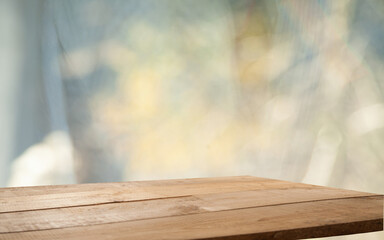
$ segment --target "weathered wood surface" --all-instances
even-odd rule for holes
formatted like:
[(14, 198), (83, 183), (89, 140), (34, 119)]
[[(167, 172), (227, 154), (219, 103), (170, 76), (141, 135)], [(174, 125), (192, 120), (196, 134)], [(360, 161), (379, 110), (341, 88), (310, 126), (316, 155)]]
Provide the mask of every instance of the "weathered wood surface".
[(111, 183), (29, 187), (0, 189), (0, 239), (133, 239), (138, 240), (151, 239), (297, 239), (360, 233), (383, 230), (383, 196), (375, 194), (260, 178), (249, 176), (233, 177), (211, 178)]

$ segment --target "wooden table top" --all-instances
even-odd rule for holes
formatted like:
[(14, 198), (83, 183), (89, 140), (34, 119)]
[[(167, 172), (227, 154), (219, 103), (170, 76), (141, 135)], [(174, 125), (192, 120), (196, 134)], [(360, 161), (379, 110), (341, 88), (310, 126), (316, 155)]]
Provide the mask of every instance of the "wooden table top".
[(360, 233), (383, 230), (383, 195), (374, 194), (247, 176), (234, 177), (205, 178), (170, 180), (88, 184), (9, 188), (0, 188), (0, 239), (40, 239), (44, 240), (59, 239), (89, 239), (93, 240), (116, 239), (152, 240), (161, 239), (298, 239)]

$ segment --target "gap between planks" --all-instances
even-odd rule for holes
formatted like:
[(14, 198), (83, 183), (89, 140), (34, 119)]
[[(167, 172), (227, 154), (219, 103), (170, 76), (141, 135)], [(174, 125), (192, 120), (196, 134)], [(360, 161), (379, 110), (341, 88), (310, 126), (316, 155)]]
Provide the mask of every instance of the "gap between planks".
[[(18, 188), (10, 188), (0, 189), (0, 213), (5, 213), (32, 210), (49, 209), (68, 207), (83, 206), (110, 203), (157, 199), (188, 196), (199, 194), (206, 194), (247, 191), (255, 190), (278, 189), (303, 188), (308, 189), (333, 189), (338, 191), (341, 189), (328, 188), (312, 185), (260, 178), (248, 176), (240, 177), (227, 177), (207, 179), (202, 178), (194, 179), (167, 180), (138, 182), (116, 183), (89, 184), (54, 186), (50, 186)], [(351, 192), (362, 195), (360, 192), (350, 191)]]
[[(61, 186), (56, 189), (53, 187), (48, 191), (41, 190), (38, 195), (24, 196), (9, 196), (9, 189), (4, 190), (0, 189), (0, 213), (25, 210), (44, 209), (62, 207), (67, 207), (100, 203), (128, 201), (142, 200), (159, 198), (188, 196), (196, 194), (221, 193), (228, 192), (284, 188), (288, 189), (293, 187), (314, 188), (321, 188), (319, 187), (298, 183), (294, 183), (282, 181), (250, 177), (240, 178), (209, 179), (209, 181), (203, 182), (203, 180), (173, 180), (164, 185), (154, 182), (144, 182), (112, 184), (107, 188), (105, 184), (99, 186), (95, 184), (96, 190), (90, 190), (83, 185), (72, 186), (70, 191), (61, 192)], [(33, 188), (28, 190), (33, 191)]]

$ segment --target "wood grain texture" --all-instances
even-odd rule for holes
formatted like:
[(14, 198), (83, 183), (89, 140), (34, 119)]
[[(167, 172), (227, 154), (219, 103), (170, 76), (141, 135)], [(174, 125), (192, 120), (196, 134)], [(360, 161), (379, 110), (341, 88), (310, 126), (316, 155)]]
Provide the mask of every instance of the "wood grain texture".
[(21, 188), (8, 188), (0, 189), (0, 239), (152, 239), (293, 239), (328, 236), (376, 231), (383, 230), (383, 196), (374, 194), (281, 181), (244, 176), (237, 177), (134, 182), (52, 186)]
[[(286, 182), (245, 176), (243, 177), (235, 177), (232, 179), (227, 177), (221, 178), (215, 178), (204, 181), (203, 179), (193, 179), (190, 181), (184, 179), (180, 180), (167, 180), (158, 182), (154, 181), (119, 183), (92, 184), (70, 185), (57, 186), (37, 187), (37, 191), (32, 187), (23, 188), (28, 194), (17, 188), (6, 188), (0, 194), (0, 213), (41, 209), (76, 206), (127, 201), (133, 201), (173, 197), (189, 196), (195, 194), (216, 193), (281, 188), (290, 188), (296, 186), (304, 186), (304, 184)], [(25, 201), (27, 196), (29, 201)]]
[(89, 225), (155, 218), (199, 213), (212, 211), (219, 211), (255, 207), (259, 207), (278, 204), (285, 204), (312, 201), (367, 196), (372, 196), (365, 193), (361, 193), (331, 189), (291, 188), (293, 189), (274, 189), (224, 193), (212, 194), (206, 194), (191, 196), (172, 198), (152, 199), (145, 201), (132, 201), (116, 203), (109, 203), (85, 206), (48, 209), (41, 210), (38, 216), (35, 211), (27, 211), (3, 213), (0, 220), (0, 233), (28, 231)]

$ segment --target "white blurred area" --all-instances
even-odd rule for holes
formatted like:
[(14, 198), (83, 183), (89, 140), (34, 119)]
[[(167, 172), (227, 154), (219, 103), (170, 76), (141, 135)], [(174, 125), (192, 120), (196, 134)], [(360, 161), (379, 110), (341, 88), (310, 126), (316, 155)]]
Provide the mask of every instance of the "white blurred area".
[[(358, 1), (352, 0), (326, 1), (261, 1), (241, 0), (237, 1), (147, 0), (142, 1), (106, 0), (77, 0), (55, 1), (33, 0), (0, 0), (0, 130), (0, 186), (17, 186), (55, 184), (237, 175), (251, 175), (380, 193), (384, 193), (384, 41), (384, 2), (379, 0)], [(370, 234), (371, 239), (382, 239), (383, 234)]]
[(12, 165), (10, 178), (8, 181), (8, 186), (28, 186), (45, 185), (69, 183), (75, 183), (75, 179), (73, 162), (72, 147), (68, 134), (61, 132), (52, 132), (41, 142), (33, 145), (24, 151), (22, 155), (15, 159)]

